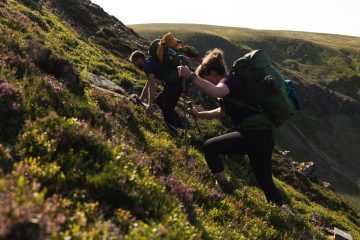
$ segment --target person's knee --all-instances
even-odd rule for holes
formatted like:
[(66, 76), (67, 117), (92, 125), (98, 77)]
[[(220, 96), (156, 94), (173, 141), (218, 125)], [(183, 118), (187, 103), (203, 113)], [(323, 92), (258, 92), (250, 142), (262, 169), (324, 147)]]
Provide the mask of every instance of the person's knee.
[(212, 142), (210, 138), (209, 140), (205, 141), (203, 145), (203, 149), (204, 153), (213, 152), (214, 148), (213, 144), (212, 143)]

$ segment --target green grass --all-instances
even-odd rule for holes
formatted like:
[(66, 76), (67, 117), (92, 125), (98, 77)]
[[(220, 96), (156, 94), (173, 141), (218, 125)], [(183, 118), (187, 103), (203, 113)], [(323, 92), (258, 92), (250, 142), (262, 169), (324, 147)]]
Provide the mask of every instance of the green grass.
[[(132, 85), (135, 92), (143, 86), (145, 77), (125, 60), (82, 34), (65, 21), (60, 19), (52, 7), (39, 0), (42, 5), (41, 11), (33, 8), (34, 1), (28, 0), (24, 6), (22, 1), (8, 0), (6, 4), (0, 2), (0, 27), (2, 31), (0, 38), (0, 82), (8, 82), (21, 96), (5, 103), (21, 103), (24, 119), (15, 123), (6, 123), (7, 129), (20, 127), (20, 131), (8, 131), (12, 138), (0, 139), (0, 238), (14, 234), (25, 234), (21, 230), (28, 219), (38, 220), (33, 226), (40, 229), (38, 238), (56, 239), (307, 239), (311, 236), (317, 239), (326, 239), (326, 234), (321, 227), (338, 227), (351, 233), (354, 239), (360, 238), (360, 217), (334, 194), (311, 183), (285, 167), (286, 161), (281, 154), (275, 152), (274, 159), (280, 167), (276, 173), (276, 182), (296, 216), (292, 218), (265, 200), (265, 196), (256, 185), (247, 158), (231, 157), (223, 158), (227, 167), (226, 174), (230, 176), (237, 188), (234, 196), (224, 196), (220, 191), (207, 167), (203, 154), (199, 149), (201, 140), (195, 128), (190, 130), (192, 146), (189, 150), (189, 161), (184, 159), (184, 140), (171, 138), (162, 124), (145, 114), (142, 108), (131, 103), (125, 98), (117, 98), (91, 87), (86, 80), (88, 72), (95, 72), (111, 79), (118, 84)], [(207, 121), (203, 120), (199, 123), (207, 138), (226, 131), (226, 127), (219, 120)], [(313, 222), (314, 215), (321, 220), (321, 224)], [(228, 39), (225, 45), (234, 46), (233, 42)], [(112, 61), (101, 61), (104, 56)]]

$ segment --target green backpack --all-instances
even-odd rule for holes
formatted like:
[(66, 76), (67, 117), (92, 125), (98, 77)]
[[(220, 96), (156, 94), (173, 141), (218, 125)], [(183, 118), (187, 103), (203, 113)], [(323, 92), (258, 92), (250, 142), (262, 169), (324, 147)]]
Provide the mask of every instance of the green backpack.
[[(278, 127), (288, 120), (295, 112), (295, 108), (293, 103), (289, 96), (283, 79), (280, 73), (271, 64), (270, 58), (261, 50), (254, 50), (234, 62), (229, 74), (240, 80), (257, 102), (258, 106), (257, 111), (267, 116), (271, 122), (273, 126)], [(245, 102), (234, 98), (224, 97), (223, 101), (228, 101), (233, 103), (242, 107), (247, 107)]]

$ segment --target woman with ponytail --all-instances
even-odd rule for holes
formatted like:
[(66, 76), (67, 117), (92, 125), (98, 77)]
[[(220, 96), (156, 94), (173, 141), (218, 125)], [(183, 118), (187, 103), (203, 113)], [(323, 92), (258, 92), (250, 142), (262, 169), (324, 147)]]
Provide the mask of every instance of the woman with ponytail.
[[(208, 165), (215, 177), (221, 189), (226, 193), (232, 193), (233, 190), (226, 177), (224, 171), (224, 167), (220, 158), (220, 154), (241, 154), (249, 156), (250, 163), (258, 184), (265, 194), (268, 201), (272, 202), (278, 205), (282, 205), (283, 201), (280, 192), (275, 185), (272, 178), (272, 153), (274, 146), (274, 139), (272, 127), (270, 120), (263, 114), (256, 110), (257, 106), (255, 101), (239, 80), (227, 75), (227, 69), (225, 64), (223, 51), (219, 49), (213, 49), (206, 54), (201, 65), (197, 68), (196, 73), (192, 72), (185, 66), (178, 66), (179, 76), (186, 79), (191, 79), (196, 86), (208, 96), (214, 98), (218, 98), (229, 97), (239, 99), (246, 102), (246, 107), (240, 107), (232, 102), (223, 101), (219, 108), (208, 111), (203, 111), (199, 112), (195, 109), (190, 109), (191, 113), (198, 117), (205, 118), (214, 118), (229, 115), (237, 131), (229, 133), (207, 140), (204, 144), (204, 154)], [(249, 119), (254, 117), (259, 117), (265, 120), (254, 124), (246, 124)]]

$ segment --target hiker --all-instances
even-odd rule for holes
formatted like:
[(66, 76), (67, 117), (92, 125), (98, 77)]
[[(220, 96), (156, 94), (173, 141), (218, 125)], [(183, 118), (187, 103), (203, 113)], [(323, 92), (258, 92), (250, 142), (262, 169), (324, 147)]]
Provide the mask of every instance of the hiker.
[[(177, 136), (178, 134), (175, 128), (182, 127), (182, 122), (178, 114), (176, 113), (175, 108), (182, 92), (182, 82), (177, 73), (177, 66), (181, 64), (174, 65), (164, 60), (165, 50), (166, 52), (168, 47), (172, 47), (176, 48), (178, 41), (170, 32), (161, 39), (154, 40), (149, 49), (150, 58), (146, 58), (144, 53), (140, 51), (136, 51), (131, 54), (130, 59), (134, 66), (144, 71), (148, 80), (142, 91), (139, 99), (143, 100), (147, 97), (147, 106), (146, 111), (150, 114), (153, 110), (152, 105), (154, 101), (159, 106), (163, 113), (164, 121), (168, 124), (168, 128), (171, 134)], [(156, 98), (154, 97), (156, 89), (156, 79), (165, 84), (162, 92), (160, 92)]]
[[(225, 114), (230, 116), (234, 125), (237, 130), (233, 132), (209, 139), (203, 144), (204, 153), (208, 166), (214, 175), (222, 191), (226, 193), (232, 193), (233, 190), (224, 173), (224, 167), (219, 155), (224, 154), (241, 154), (249, 156), (251, 166), (257, 181), (260, 187), (264, 192), (268, 201), (282, 206), (283, 201), (280, 192), (273, 182), (272, 175), (272, 153), (274, 146), (274, 138), (271, 121), (263, 114), (256, 110), (258, 105), (250, 94), (246, 91), (241, 82), (236, 79), (231, 75), (227, 75), (227, 70), (224, 59), (223, 51), (219, 49), (215, 49), (208, 52), (204, 58), (202, 64), (196, 69), (196, 73), (192, 72), (185, 66), (179, 66), (178, 71), (180, 76), (186, 79), (190, 79), (196, 86), (208, 96), (212, 98), (219, 98), (230, 97), (243, 100), (247, 102), (247, 107), (241, 107), (231, 102), (223, 101), (219, 108), (208, 111), (203, 111), (199, 112), (194, 108), (189, 110), (194, 116), (202, 118), (216, 118), (224, 116)], [(249, 122), (254, 119), (254, 123)]]

